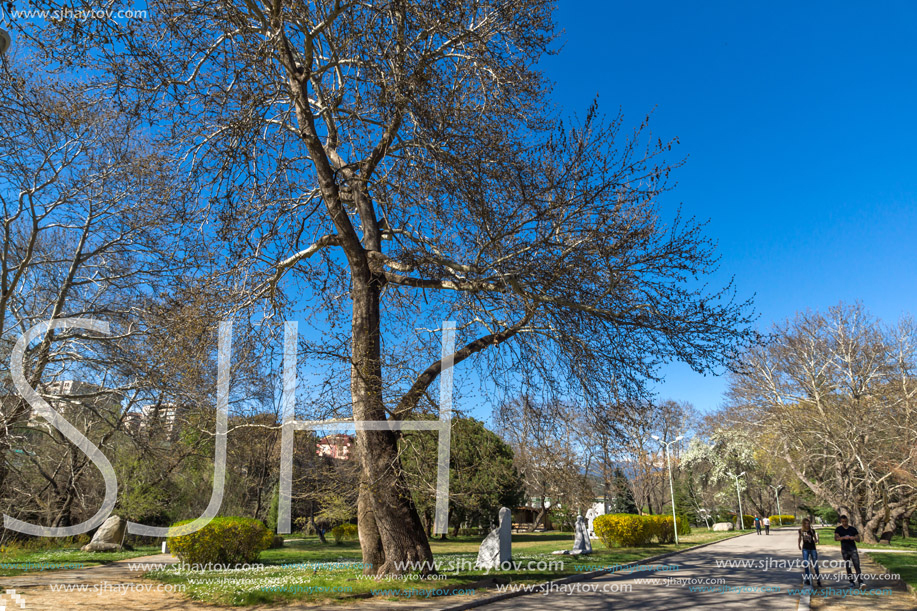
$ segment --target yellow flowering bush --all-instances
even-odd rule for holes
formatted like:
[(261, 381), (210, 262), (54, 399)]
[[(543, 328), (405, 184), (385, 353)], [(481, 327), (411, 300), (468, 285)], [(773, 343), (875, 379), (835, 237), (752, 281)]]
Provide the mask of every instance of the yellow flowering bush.
[(775, 526), (790, 525), (794, 524), (796, 519), (794, 515), (775, 515), (769, 516), (771, 526)]
[(674, 523), (672, 516), (666, 515), (657, 515), (653, 516), (645, 516), (653, 520), (654, 526), (654, 535), (659, 543), (673, 543), (675, 538)]
[[(654, 539), (660, 543), (674, 543), (675, 535), (672, 515), (609, 514), (605, 516), (598, 516), (593, 523), (596, 534), (607, 547), (617, 546), (626, 547), (645, 545)], [(691, 529), (686, 516), (678, 516), (678, 535), (690, 535)]]
[(272, 542), (274, 536), (259, 520), (240, 517), (216, 517), (201, 529), (190, 533), (183, 526), (190, 524), (193, 520), (178, 522), (171, 527), (167, 538), (169, 549), (185, 563), (194, 564), (241, 564), (254, 562), (263, 550), (268, 549)]
[(350, 523), (345, 523), (332, 528), (331, 533), (335, 540), (335, 543), (339, 545), (345, 541), (357, 538), (358, 534), (358, 526)]
[(606, 547), (618, 546), (629, 547), (644, 545), (653, 537), (655, 527), (643, 516), (631, 514), (607, 514), (597, 516), (593, 522), (595, 533)]

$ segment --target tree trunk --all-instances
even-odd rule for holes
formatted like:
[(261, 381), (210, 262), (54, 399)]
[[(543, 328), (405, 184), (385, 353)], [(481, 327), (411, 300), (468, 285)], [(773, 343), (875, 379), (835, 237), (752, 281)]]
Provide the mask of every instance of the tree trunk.
[(607, 469), (605, 469), (603, 486), (603, 501), (604, 511), (606, 514), (609, 513), (609, 501), (611, 485), (610, 477), (607, 472)]
[(903, 539), (907, 539), (910, 537), (909, 524), (911, 518), (913, 514), (914, 510), (913, 509), (902, 515), (901, 536)]
[(541, 505), (540, 510), (536, 517), (535, 521), (532, 528), (533, 533), (537, 528), (546, 515), (547, 511), (545, 506), (546, 500), (546, 496), (541, 496)]
[(309, 520), (311, 525), (313, 529), (316, 533), (320, 540), (322, 544), (326, 544), (327, 542), (325, 537), (323, 528), (319, 528), (315, 521), (314, 517), (315, 511), (315, 506), (314, 502), (310, 502), (310, 511)]
[(362, 553), (362, 560), (364, 565), (363, 574), (368, 575), (374, 575), (379, 573), (380, 569), (385, 563), (385, 556), (373, 509), (372, 502), (368, 490), (368, 486), (361, 483), (360, 491), (358, 497), (358, 536), (360, 541)]
[[(358, 521), (360, 525), (360, 539), (364, 562), (371, 563), (376, 574), (400, 574), (413, 570), (404, 563), (418, 563), (422, 574), (433, 573), (432, 551), (403, 475), (397, 445), (398, 437), (394, 431), (356, 431), (361, 465), (361, 482), (358, 505)], [(380, 302), (381, 282), (367, 270), (353, 270), (352, 367), (351, 382), (354, 420), (382, 421), (386, 419), (382, 393), (380, 346)]]
[(862, 519), (858, 514), (854, 516), (850, 516), (852, 525), (858, 530), (862, 537), (862, 541), (865, 543), (870, 543), (874, 544), (878, 542), (878, 538), (875, 533), (876, 528), (880, 528), (879, 524), (882, 520), (881, 516), (873, 516), (873, 518), (869, 520)]

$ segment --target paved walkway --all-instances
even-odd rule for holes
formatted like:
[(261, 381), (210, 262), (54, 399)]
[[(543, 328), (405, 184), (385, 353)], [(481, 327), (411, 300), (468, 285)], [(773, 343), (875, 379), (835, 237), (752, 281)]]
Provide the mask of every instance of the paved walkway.
[[(166, 591), (156, 582), (142, 579), (143, 569), (131, 571), (131, 565), (145, 565), (147, 570), (163, 563), (175, 563), (176, 559), (167, 554), (121, 560), (103, 565), (79, 569), (58, 571), (32, 571), (13, 577), (0, 577), (0, 596), (6, 592), (5, 599), (0, 600), (0, 607), (5, 601), (7, 609), (19, 609), (11, 603), (9, 592), (13, 591), (22, 596), (25, 603), (24, 611), (83, 611), (131, 609), (137, 611), (167, 611), (190, 608), (189, 601), (179, 594)], [(194, 608), (202, 611), (218, 611), (217, 607), (201, 605)]]
[[(670, 611), (708, 608), (723, 611), (755, 609), (763, 611), (805, 611), (809, 600), (792, 591), (801, 589), (801, 569), (789, 563), (802, 559), (797, 544), (796, 529), (773, 529), (770, 535), (749, 534), (665, 559), (663, 563), (678, 566), (678, 571), (662, 572), (642, 572), (629, 575), (609, 574), (587, 581), (561, 586), (557, 592), (533, 594), (497, 602), (483, 607), (487, 611), (533, 611), (542, 609)], [(892, 596), (846, 598), (858, 609), (870, 608), (881, 609), (893, 599), (902, 606), (887, 607), (897, 609), (917, 609), (917, 603), (900, 583)], [(838, 576), (839, 568), (827, 568), (823, 572), (823, 585), (835, 587), (835, 592), (828, 597), (828, 603), (845, 600), (846, 581), (830, 581)], [(824, 546), (820, 548), (821, 561), (841, 562), (840, 549)], [(870, 584), (871, 589), (888, 588), (888, 582)], [(644, 581), (656, 579), (656, 584)], [(684, 586), (673, 581), (679, 579)]]

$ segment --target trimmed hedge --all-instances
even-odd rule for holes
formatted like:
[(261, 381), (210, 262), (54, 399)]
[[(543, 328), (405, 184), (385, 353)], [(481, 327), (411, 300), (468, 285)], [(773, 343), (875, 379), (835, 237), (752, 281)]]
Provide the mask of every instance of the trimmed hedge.
[(772, 526), (793, 525), (796, 519), (794, 515), (788, 515), (784, 514), (782, 515), (775, 515), (769, 516), (770, 521)]
[(611, 547), (615, 545), (625, 547), (631, 547), (645, 544), (652, 537), (651, 526), (644, 516), (632, 514), (604, 514), (596, 517), (593, 523), (596, 534), (606, 547)]
[(673, 543), (675, 539), (675, 526), (672, 516), (664, 515), (657, 515), (653, 516), (646, 516), (653, 518), (656, 527), (654, 535), (658, 542), (663, 543)]
[[(669, 515), (656, 515), (654, 516), (645, 516), (647, 519), (651, 518), (656, 522), (655, 537), (659, 543), (673, 543), (675, 540), (675, 529), (673, 526), (673, 517)], [(687, 517), (680, 514), (677, 518), (677, 530), (679, 536), (684, 536), (691, 533), (691, 527)]]
[(358, 536), (358, 529), (357, 525), (349, 523), (345, 523), (332, 528), (331, 533), (334, 538), (337, 545), (341, 545), (344, 541), (356, 539)]
[[(595, 533), (606, 547), (632, 547), (646, 545), (654, 539), (660, 543), (674, 543), (675, 536), (672, 516), (665, 515), (607, 514), (597, 516), (593, 523)], [(688, 520), (683, 516), (678, 516), (678, 535), (687, 535), (691, 532)]]
[(259, 520), (241, 517), (218, 517), (213, 519), (202, 529), (184, 535), (181, 527), (195, 520), (185, 520), (172, 525), (167, 538), (169, 549), (183, 562), (191, 564), (242, 564), (255, 562), (262, 551), (269, 548), (273, 540), (273, 535)]

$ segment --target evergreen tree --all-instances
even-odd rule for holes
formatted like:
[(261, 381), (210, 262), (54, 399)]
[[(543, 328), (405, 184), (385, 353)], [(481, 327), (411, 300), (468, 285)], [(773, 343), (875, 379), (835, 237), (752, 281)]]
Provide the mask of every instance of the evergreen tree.
[(616, 467), (613, 473), (611, 490), (612, 494), (609, 498), (609, 513), (628, 513), (635, 514), (639, 513), (633, 495), (631, 488), (623, 471), (620, 467)]

